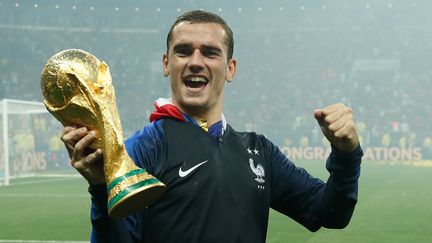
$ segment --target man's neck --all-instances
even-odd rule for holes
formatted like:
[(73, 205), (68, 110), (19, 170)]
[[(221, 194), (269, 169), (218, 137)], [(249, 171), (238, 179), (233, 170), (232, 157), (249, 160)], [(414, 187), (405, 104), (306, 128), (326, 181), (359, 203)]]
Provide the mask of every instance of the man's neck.
[(211, 109), (209, 109), (198, 107), (181, 107), (180, 105), (176, 105), (183, 113), (188, 115), (188, 116), (194, 120), (199, 124), (203, 122), (206, 122), (208, 127), (218, 122), (222, 119), (222, 111), (221, 107), (218, 106)]
[(203, 130), (207, 132), (211, 135), (217, 137), (223, 135), (226, 128), (226, 122), (225, 118), (223, 114), (221, 114), (220, 119), (214, 122), (208, 123), (207, 120), (203, 119), (198, 120), (191, 117), (185, 113), (183, 113), (184, 118), (185, 117), (187, 122), (192, 122), (203, 129)]
[(199, 124), (201, 125), (205, 125), (202, 123), (206, 123), (205, 127), (206, 126), (209, 127), (214, 124), (218, 122), (222, 119), (222, 113), (204, 115), (200, 114), (201, 115), (196, 115), (184, 112)]

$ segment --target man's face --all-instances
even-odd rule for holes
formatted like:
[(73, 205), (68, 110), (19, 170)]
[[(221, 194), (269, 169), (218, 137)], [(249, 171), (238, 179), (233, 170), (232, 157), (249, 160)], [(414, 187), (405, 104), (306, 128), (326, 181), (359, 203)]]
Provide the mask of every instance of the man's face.
[(183, 111), (190, 115), (201, 116), (205, 116), (211, 113), (218, 113), (222, 112), (223, 97), (223, 89), (225, 80), (231, 81), (235, 73), (236, 67), (235, 59), (227, 60), (227, 47), (225, 43), (226, 34), (223, 28), (219, 24), (213, 23), (198, 23), (180, 22), (173, 30), (172, 40), (169, 44), (168, 55), (164, 53), (163, 60), (164, 76), (170, 76), (170, 82), (171, 86), (173, 103)]

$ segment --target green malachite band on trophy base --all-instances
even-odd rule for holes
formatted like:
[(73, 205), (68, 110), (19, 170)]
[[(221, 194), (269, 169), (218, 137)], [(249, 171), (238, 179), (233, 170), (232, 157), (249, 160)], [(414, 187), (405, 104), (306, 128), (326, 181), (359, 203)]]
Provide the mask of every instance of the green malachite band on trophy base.
[(144, 173), (147, 171), (144, 169), (137, 169), (129, 172), (120, 177), (115, 178), (108, 186), (108, 192), (113, 188), (119, 183), (129, 177), (138, 174)]
[(160, 182), (159, 180), (155, 178), (151, 178), (137, 183), (126, 188), (111, 199), (108, 203), (108, 209), (110, 209), (120, 200), (130, 193), (139, 188), (145, 186), (153, 184), (160, 184)]

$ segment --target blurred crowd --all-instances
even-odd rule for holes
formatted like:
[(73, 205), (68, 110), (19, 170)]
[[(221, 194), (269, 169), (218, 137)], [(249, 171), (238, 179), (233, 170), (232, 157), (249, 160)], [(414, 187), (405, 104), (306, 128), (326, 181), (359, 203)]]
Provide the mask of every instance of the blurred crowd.
[[(366, 18), (346, 23), (350, 14), (334, 16), (336, 25), (320, 21), (311, 15), (300, 16), (301, 21), (280, 11), (276, 13), (237, 10), (242, 16), (236, 19), (235, 14), (222, 12), (233, 29), (236, 41), (234, 55), (238, 61), (238, 72), (232, 84), (227, 84), (225, 114), (229, 123), (239, 130), (254, 130), (264, 134), (281, 146), (323, 146), (322, 135), (313, 117), (313, 110), (339, 101), (353, 108), (363, 146), (422, 147), (428, 151), (432, 149), (432, 130), (428, 122), (432, 119), (432, 99), (429, 93), (432, 88), (432, 73), (430, 67), (432, 56), (432, 30), (423, 23), (417, 23), (410, 17), (399, 23), (394, 22), (400, 15), (380, 21), (378, 13), (365, 14)], [(27, 22), (18, 16), (5, 19), (10, 25), (0, 27), (2, 39), (0, 43), (0, 98), (8, 98), (39, 101), (43, 100), (39, 86), (39, 76), (44, 64), (49, 57), (62, 49), (77, 48), (89, 51), (108, 64), (111, 70), (124, 132), (127, 136), (147, 123), (155, 98), (169, 96), (169, 81), (162, 76), (161, 58), (164, 51), (166, 34), (176, 13), (161, 13), (149, 14), (124, 13), (114, 17), (97, 14), (68, 15), (64, 13), (45, 17), (40, 14), (28, 15)], [(33, 16), (37, 21), (31, 22)]]

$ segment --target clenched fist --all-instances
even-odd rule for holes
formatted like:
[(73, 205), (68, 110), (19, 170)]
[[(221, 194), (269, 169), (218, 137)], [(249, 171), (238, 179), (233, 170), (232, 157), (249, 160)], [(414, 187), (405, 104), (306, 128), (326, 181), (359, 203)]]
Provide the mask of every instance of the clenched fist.
[(339, 150), (346, 152), (352, 151), (359, 145), (359, 141), (358, 136), (353, 117), (353, 113), (351, 108), (347, 107), (344, 104), (338, 103), (326, 107), (322, 109), (318, 109), (314, 111), (314, 116), (318, 122), (322, 131), (325, 136), (329, 141), (334, 146)]

